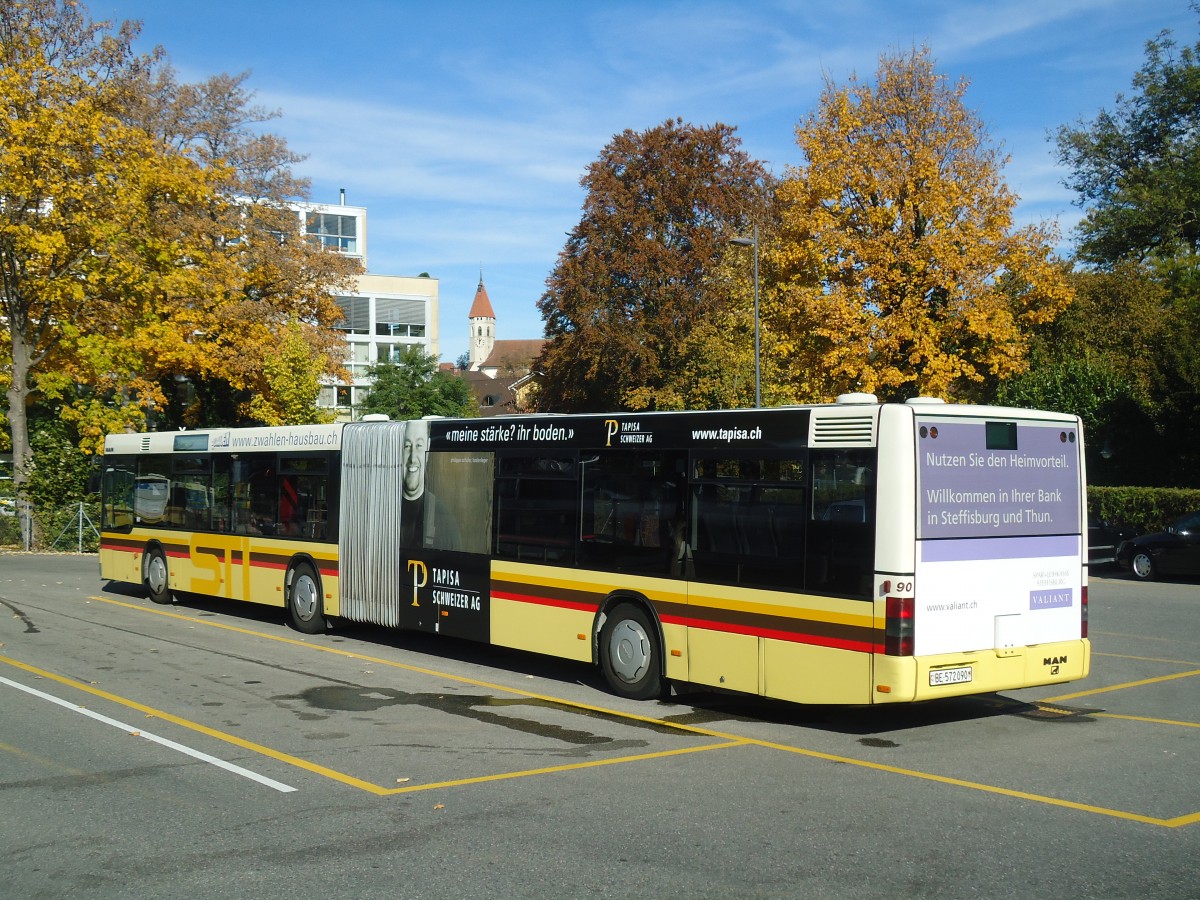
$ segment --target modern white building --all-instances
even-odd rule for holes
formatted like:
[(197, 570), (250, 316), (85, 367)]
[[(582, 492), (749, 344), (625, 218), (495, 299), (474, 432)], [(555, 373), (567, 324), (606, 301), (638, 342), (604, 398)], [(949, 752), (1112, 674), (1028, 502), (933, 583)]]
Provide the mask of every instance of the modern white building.
[(371, 388), (366, 369), (374, 363), (394, 358), (409, 346), (417, 345), (436, 357), (439, 353), (438, 323), (439, 281), (426, 275), (408, 276), (372, 274), (367, 268), (367, 208), (346, 205), (343, 190), (340, 204), (304, 204), (296, 206), (304, 233), (334, 250), (359, 259), (367, 273), (359, 276), (353, 293), (337, 295), (336, 300), (345, 312), (340, 328), (345, 332), (347, 344), (345, 365), (352, 377), (350, 385), (329, 381), (321, 387), (317, 406), (336, 409), (340, 419), (357, 418), (357, 410)]

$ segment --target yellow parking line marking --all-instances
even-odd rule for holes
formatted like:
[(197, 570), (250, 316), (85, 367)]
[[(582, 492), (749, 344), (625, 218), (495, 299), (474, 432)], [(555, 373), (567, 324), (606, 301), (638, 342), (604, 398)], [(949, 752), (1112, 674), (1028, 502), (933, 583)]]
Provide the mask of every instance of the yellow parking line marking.
[(153, 717), (234, 745), (242, 748), (338, 781), (349, 785), (378, 793), (379, 789), (370, 784), (308, 761), (174, 715), (105, 691), (95, 687), (27, 664), (5, 656), (0, 656), (0, 661), (31, 674), (74, 688)]
[[(659, 719), (545, 695), (523, 689), (390, 660), (297, 639), (276, 635), (219, 622), (214, 622), (166, 610), (162, 610), (96, 596), (90, 599), (146, 613), (169, 617), (190, 623), (225, 630), (374, 664), (438, 678), (442, 678), (478, 687), (555, 704), (561, 706), (669, 728), (704, 736), (713, 736), (713, 732), (687, 724), (667, 722)], [(737, 737), (722, 736), (732, 740), (742, 740)]]
[[(1103, 807), (864, 760), (821, 752), (608, 709), (460, 676), (216, 622), (211, 622), (177, 613), (95, 596), (91, 599), (143, 612), (147, 612), (356, 659), (553, 703), (560, 705), (719, 739), (722, 743), (627, 758), (635, 760), (737, 746), (756, 746), (812, 758), (1003, 796), (1162, 827), (1175, 828), (1200, 822), (1200, 812), (1167, 819)], [(446, 787), (616, 763), (624, 760), (601, 760), (539, 770), (471, 778), (431, 785), (406, 786), (402, 788), (384, 788), (298, 759), (303, 767), (318, 774), (333, 773), (327, 776), (381, 796), (437, 787)], [(1039, 700), (1046, 703), (1200, 674), (1200, 669), (1136, 682)], [(220, 738), (222, 733), (171, 716), (167, 721), (174, 721)], [(225, 738), (250, 750), (257, 746), (228, 734)], [(72, 683), (84, 690), (104, 694), (88, 686), (55, 676), (48, 676), (65, 683)], [(268, 755), (286, 762), (289, 755), (262, 748)], [(134, 708), (141, 708), (133, 701), (127, 701)], [(19, 667), (32, 669), (14, 661)]]
[(1188, 671), (1104, 687), (1045, 698), (1041, 698), (1040, 702), (1057, 702), (1137, 687), (1200, 675), (1200, 669)]
[(1156, 724), (1169, 725), (1183, 727), (1200, 728), (1200, 723), (1149, 717), (1109, 713), (1091, 713), (1089, 714), (1099, 718), (1106, 718), (1128, 720)]
[(815, 751), (762, 741), (753, 741), (758, 745), (815, 758), (854, 765), (875, 770), (1009, 797), (1148, 824), (1170, 827), (1176, 827), (1171, 820), (1118, 810), (986, 784), (869, 761), (850, 759)]
[(1093, 652), (1093, 657), (1099, 657), (1101, 656), (1109, 658), (1122, 659), (1145, 662), (1151, 662), (1186, 666), (1190, 667), (1200, 665), (1196, 660), (1181, 660), (1166, 658), (1147, 657), (1123, 654), (1103, 653)]
[(63, 764), (57, 760), (51, 759), (4, 742), (0, 741), (0, 751), (16, 758), (42, 766), (50, 770), (76, 777), (86, 776), (90, 773)]
[(745, 745), (752, 742), (734, 736), (714, 744), (556, 766), (487, 775), (427, 784), (410, 785), (400, 788), (387, 788), (206, 726), (54, 673), (0, 655), (0, 661), (35, 675), (91, 694), (151, 716), (232, 744), (356, 788), (381, 796), (538, 775), (630, 762), (634, 762)]
[(386, 794), (398, 794), (498, 781), (528, 776), (549, 774), (621, 763), (635, 762), (700, 752), (751, 745), (755, 741), (742, 739), (725, 741), (709, 745), (656, 752), (610, 759), (592, 761), (482, 776), (478, 776), (427, 784), (413, 785), (382, 791)]

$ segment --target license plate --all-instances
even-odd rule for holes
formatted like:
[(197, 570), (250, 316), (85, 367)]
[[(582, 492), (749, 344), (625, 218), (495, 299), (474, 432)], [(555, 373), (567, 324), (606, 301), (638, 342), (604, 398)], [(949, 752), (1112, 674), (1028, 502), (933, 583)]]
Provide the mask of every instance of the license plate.
[(973, 681), (973, 671), (970, 665), (961, 667), (931, 670), (929, 674), (929, 686), (936, 686), (967, 683)]

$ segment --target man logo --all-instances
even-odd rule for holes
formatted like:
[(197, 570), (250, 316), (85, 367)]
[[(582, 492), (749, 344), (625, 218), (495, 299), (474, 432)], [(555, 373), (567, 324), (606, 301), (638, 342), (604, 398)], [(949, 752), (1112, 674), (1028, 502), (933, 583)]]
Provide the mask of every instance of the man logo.
[(1067, 663), (1068, 657), (1066, 655), (1059, 657), (1045, 657), (1042, 665), (1050, 668), (1049, 674), (1056, 675), (1060, 674), (1061, 665)]

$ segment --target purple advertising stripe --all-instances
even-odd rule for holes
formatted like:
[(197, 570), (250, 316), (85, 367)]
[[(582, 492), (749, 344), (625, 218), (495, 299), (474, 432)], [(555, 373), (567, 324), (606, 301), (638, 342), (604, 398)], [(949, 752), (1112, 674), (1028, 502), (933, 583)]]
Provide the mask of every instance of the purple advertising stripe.
[(1001, 538), (920, 540), (920, 558), (924, 562), (970, 561), (1029, 558), (1076, 557), (1080, 556), (1080, 537), (1076, 535)]
[(985, 421), (951, 422), (919, 419), (918, 454), (919, 538), (942, 538), (1050, 536), (1080, 529), (1079, 445), (1073, 427), (1064, 423), (1043, 424), (1017, 423), (1018, 450), (988, 448)]

